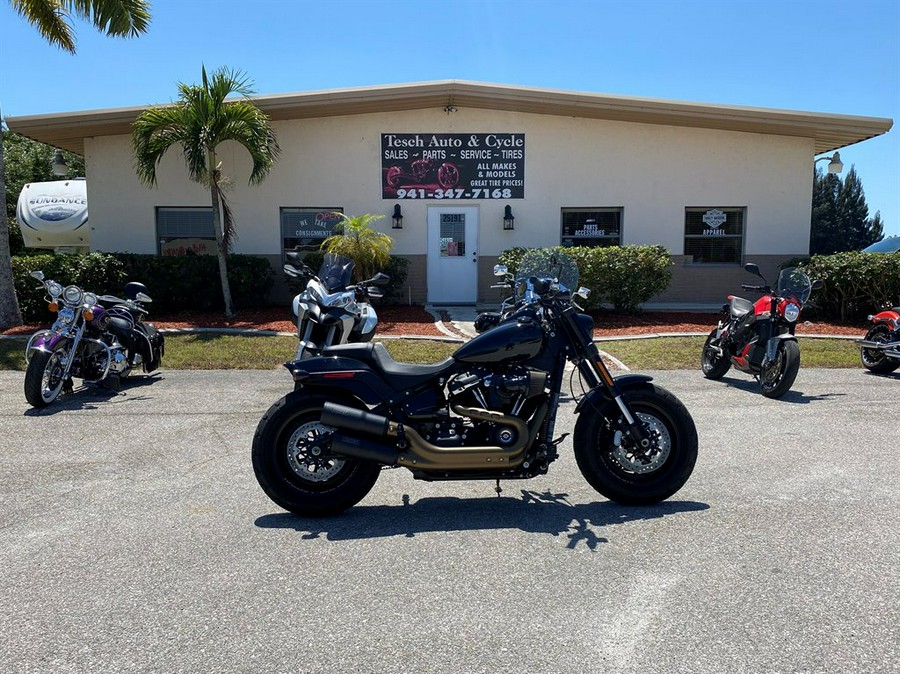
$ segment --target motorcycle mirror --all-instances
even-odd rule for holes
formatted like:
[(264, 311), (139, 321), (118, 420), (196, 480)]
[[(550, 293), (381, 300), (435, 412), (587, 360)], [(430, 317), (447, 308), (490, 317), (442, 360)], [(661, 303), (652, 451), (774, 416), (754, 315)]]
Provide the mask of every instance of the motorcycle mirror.
[(380, 272), (374, 277), (373, 282), (377, 285), (384, 285), (389, 284), (390, 278), (386, 273)]
[(299, 253), (295, 251), (285, 251), (285, 257), (289, 260), (293, 262), (297, 267), (301, 265)]
[(146, 303), (152, 302), (152, 298), (151, 298), (146, 294), (142, 292), (138, 292), (135, 299), (139, 302)]
[(746, 263), (744, 266), (745, 271), (758, 276), (761, 278), (764, 278), (761, 273), (759, 268), (757, 264), (753, 263)]
[(44, 275), (42, 271), (39, 270), (30, 272), (30, 276), (31, 276), (40, 281), (44, 281)]
[(816, 279), (818, 280), (813, 281), (811, 285), (811, 289), (814, 290), (818, 290), (824, 287), (824, 281), (820, 279)]
[(506, 265), (502, 265), (498, 264), (493, 267), (493, 272), (494, 276), (501, 277), (507, 275), (508, 271)]
[(586, 300), (589, 296), (591, 292), (589, 288), (582, 286), (573, 294), (578, 297)]

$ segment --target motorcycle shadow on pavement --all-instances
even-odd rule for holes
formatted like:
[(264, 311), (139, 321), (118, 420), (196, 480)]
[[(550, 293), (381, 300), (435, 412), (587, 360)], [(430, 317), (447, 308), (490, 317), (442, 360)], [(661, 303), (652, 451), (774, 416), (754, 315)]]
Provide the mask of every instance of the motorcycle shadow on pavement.
[[(814, 395), (808, 395), (802, 392), (791, 389), (780, 397), (776, 402), (784, 402), (798, 404), (808, 404), (814, 402), (828, 400), (838, 397), (842, 397), (847, 394), (832, 392)], [(760, 386), (758, 382), (752, 379), (724, 376), (718, 383), (763, 397), (760, 391)]]
[(148, 399), (148, 396), (131, 393), (162, 379), (160, 372), (155, 374), (132, 376), (120, 382), (120, 390), (116, 391), (99, 384), (83, 384), (75, 388), (71, 393), (63, 394), (47, 407), (39, 409), (30, 407), (24, 412), (24, 416), (51, 416), (57, 413), (99, 408), (101, 404), (113, 402), (134, 402)]
[(411, 503), (408, 495), (403, 495), (401, 504), (372, 506), (358, 505), (340, 516), (326, 519), (300, 517), (286, 512), (260, 516), (255, 523), (260, 528), (293, 529), (302, 534), (302, 539), (318, 539), (324, 535), (329, 542), (402, 536), (412, 538), (417, 534), (459, 531), (485, 531), (515, 529), (528, 533), (543, 533), (567, 538), (567, 549), (575, 549), (581, 542), (592, 551), (609, 540), (602, 535), (607, 527), (634, 521), (655, 519), (670, 515), (708, 510), (709, 504), (690, 501), (666, 501), (652, 506), (628, 507), (607, 501), (573, 505), (567, 500), (568, 494), (521, 490), (521, 499), (502, 496), (485, 498), (429, 497)]

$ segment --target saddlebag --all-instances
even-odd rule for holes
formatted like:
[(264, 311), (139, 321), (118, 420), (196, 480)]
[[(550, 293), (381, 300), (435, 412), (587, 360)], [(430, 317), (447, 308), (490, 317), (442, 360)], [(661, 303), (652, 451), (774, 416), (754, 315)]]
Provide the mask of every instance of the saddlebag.
[(152, 372), (160, 367), (162, 357), (164, 353), (164, 335), (157, 330), (153, 324), (147, 323), (140, 324), (142, 336), (135, 339), (135, 347), (138, 353), (142, 356), (144, 371), (148, 373)]

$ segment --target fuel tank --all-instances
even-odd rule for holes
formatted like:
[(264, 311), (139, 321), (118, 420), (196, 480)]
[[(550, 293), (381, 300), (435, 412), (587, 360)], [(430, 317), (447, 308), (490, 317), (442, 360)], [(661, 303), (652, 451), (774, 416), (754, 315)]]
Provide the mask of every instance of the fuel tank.
[(454, 359), (468, 363), (494, 363), (502, 361), (524, 361), (534, 357), (540, 352), (543, 341), (543, 331), (539, 324), (531, 321), (525, 322), (516, 321), (501, 324), (472, 339), (453, 354)]

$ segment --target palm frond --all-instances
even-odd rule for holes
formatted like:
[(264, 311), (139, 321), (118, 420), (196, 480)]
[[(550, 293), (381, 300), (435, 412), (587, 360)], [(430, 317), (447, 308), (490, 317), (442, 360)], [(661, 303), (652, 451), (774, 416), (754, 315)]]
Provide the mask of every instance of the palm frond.
[(48, 42), (73, 54), (76, 52), (75, 37), (70, 24), (70, 16), (65, 6), (57, 0), (11, 0), (12, 7), (24, 18), (37, 29)]
[(63, 6), (72, 11), (78, 16), (90, 22), (98, 29), (110, 36), (127, 37), (134, 37), (148, 30), (150, 22), (150, 5), (148, 0), (57, 0), (56, 4)]

